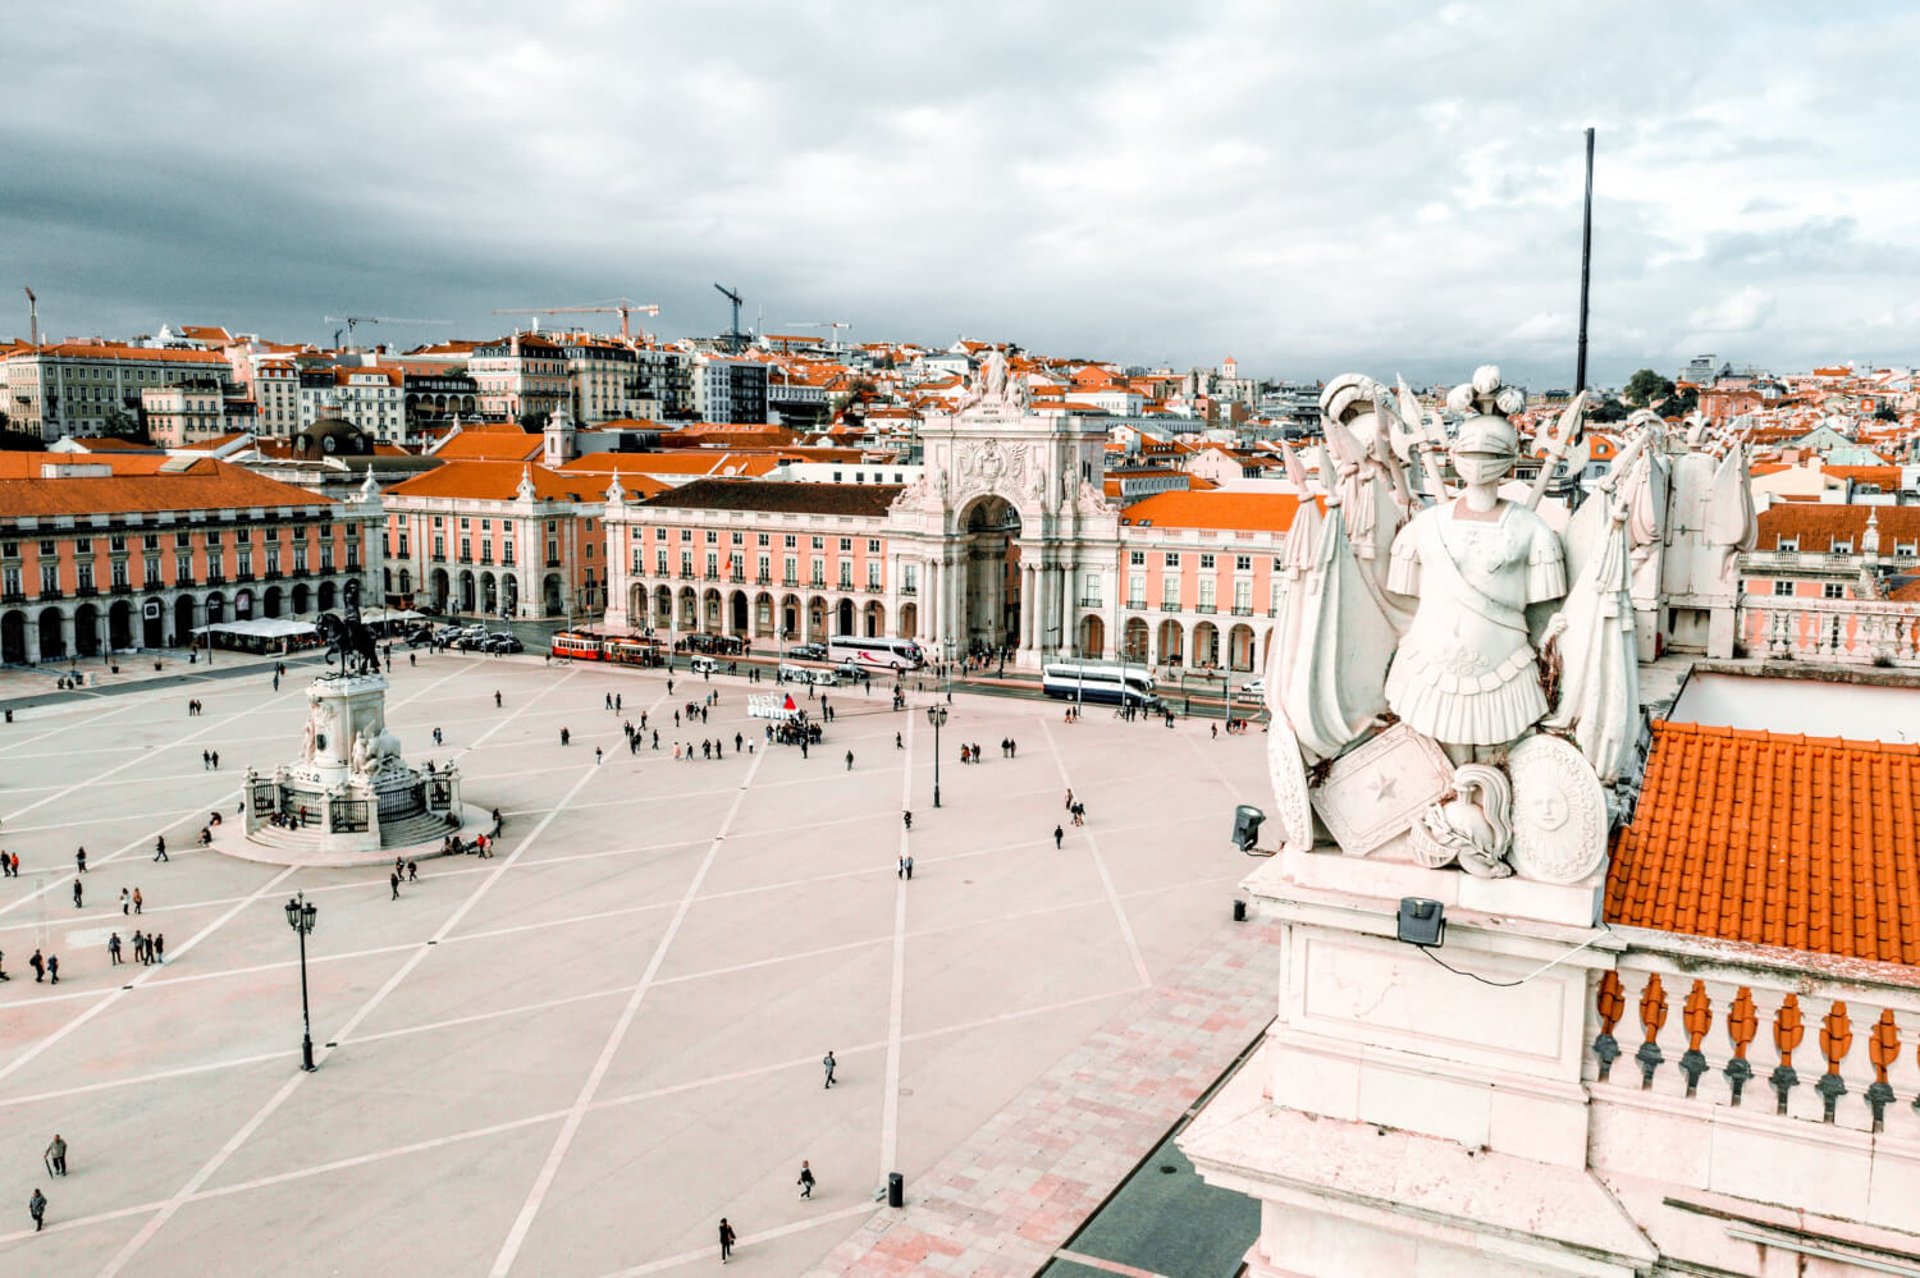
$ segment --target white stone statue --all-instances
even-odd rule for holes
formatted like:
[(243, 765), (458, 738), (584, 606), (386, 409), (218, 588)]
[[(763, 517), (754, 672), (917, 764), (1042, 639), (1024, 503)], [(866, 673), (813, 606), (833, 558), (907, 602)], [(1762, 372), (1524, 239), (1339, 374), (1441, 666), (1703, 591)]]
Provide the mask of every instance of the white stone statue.
[(989, 352), (983, 364), (984, 400), (990, 405), (996, 406), (1005, 400), (1007, 391), (1007, 362), (1003, 353), (996, 349)]
[(356, 773), (365, 773), (368, 769), (372, 748), (370, 730), (364, 730), (354, 736), (351, 755), (351, 770)]
[(1427, 809), (1412, 830), (1409, 847), (1415, 859), (1432, 868), (1457, 862), (1467, 873), (1483, 878), (1509, 877), (1515, 872), (1506, 859), (1511, 845), (1512, 788), (1506, 774), (1496, 767), (1470, 762), (1454, 770), (1452, 792)]
[(1422, 510), (1393, 540), (1387, 588), (1419, 599), (1413, 622), (1400, 643), (1386, 679), (1386, 700), (1393, 711), (1414, 729), (1451, 746), (1493, 746), (1513, 741), (1548, 712), (1533, 643), (1545, 624), (1544, 609), (1567, 593), (1564, 556), (1559, 537), (1533, 509), (1500, 497), (1499, 485), (1513, 470), (1519, 451), (1518, 435), (1505, 417), (1482, 411), (1462, 422), (1450, 456), (1464, 487), (1458, 499)]

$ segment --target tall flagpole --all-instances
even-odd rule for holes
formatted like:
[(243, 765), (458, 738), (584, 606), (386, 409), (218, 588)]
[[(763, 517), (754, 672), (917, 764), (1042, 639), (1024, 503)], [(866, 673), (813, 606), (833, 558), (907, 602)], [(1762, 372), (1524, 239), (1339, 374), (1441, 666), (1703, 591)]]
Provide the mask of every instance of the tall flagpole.
[(1587, 361), (1590, 273), (1592, 238), (1593, 163), (1596, 131), (1590, 127), (1585, 130), (1585, 193), (1575, 394), (1587, 388)]

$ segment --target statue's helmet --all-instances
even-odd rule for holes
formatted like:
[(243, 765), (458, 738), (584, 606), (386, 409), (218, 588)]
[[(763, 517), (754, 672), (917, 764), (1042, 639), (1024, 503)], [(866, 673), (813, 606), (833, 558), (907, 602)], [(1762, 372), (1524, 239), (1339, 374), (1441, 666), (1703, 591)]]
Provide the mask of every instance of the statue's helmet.
[(1363, 374), (1349, 373), (1334, 377), (1322, 390), (1319, 401), (1322, 412), (1328, 420), (1344, 423), (1353, 417), (1372, 410), (1375, 397), (1384, 393), (1384, 388), (1374, 379)]
[(1505, 417), (1488, 414), (1477, 414), (1467, 418), (1458, 429), (1454, 444), (1454, 453), (1499, 456), (1512, 460), (1519, 456), (1519, 439), (1516, 429)]

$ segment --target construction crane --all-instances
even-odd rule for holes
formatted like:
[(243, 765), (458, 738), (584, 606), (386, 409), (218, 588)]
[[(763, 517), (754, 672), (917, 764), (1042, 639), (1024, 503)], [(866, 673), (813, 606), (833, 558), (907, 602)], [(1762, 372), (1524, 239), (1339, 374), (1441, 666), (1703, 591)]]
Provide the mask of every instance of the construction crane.
[(334, 330), (334, 348), (339, 348), (342, 331), (351, 336), (358, 325), (364, 324), (449, 325), (451, 321), (432, 319), (420, 319), (359, 315), (337, 316), (324, 316), (324, 322), (343, 324), (346, 328)]
[(738, 292), (715, 282), (714, 287), (731, 302), (732, 318), (731, 327), (728, 334), (729, 352), (738, 355), (744, 348), (744, 336), (739, 329), (739, 319), (742, 297)]
[(830, 341), (830, 351), (836, 355), (839, 351), (839, 329), (850, 329), (854, 326), (850, 322), (834, 321), (817, 321), (815, 322), (793, 322), (789, 327), (801, 327), (808, 328), (827, 327), (832, 330)]
[[(622, 340), (631, 342), (630, 314), (638, 313), (657, 318), (661, 308), (656, 304), (639, 304), (623, 297), (605, 303), (555, 307), (521, 307), (496, 309), (491, 312), (496, 315), (520, 314), (537, 315), (616, 313), (620, 315)], [(643, 338), (650, 336), (642, 332)]]

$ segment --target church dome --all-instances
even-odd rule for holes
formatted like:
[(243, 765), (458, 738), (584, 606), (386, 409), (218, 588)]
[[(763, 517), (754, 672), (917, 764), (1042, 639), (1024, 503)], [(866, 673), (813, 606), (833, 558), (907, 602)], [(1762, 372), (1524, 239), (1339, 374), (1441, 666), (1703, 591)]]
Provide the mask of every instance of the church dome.
[(293, 456), (301, 461), (369, 456), (373, 450), (372, 437), (351, 422), (338, 416), (325, 416), (299, 429), (293, 440)]

